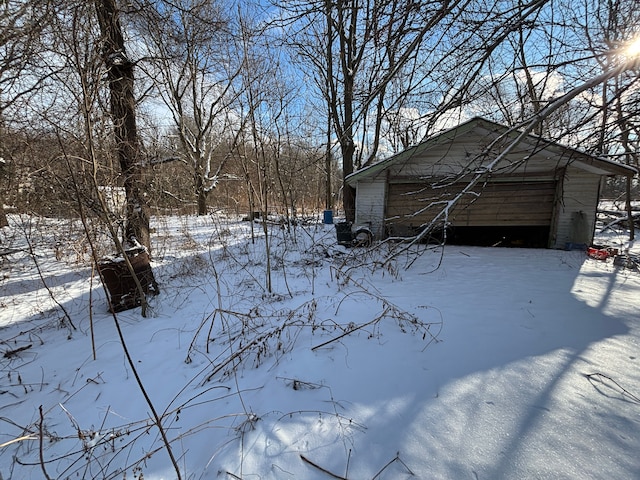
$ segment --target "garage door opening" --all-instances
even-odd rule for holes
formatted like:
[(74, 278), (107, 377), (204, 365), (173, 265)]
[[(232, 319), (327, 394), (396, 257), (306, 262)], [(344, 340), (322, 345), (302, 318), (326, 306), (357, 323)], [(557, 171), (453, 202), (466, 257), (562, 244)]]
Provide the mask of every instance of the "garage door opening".
[(447, 243), (454, 245), (487, 246), (525, 248), (547, 248), (549, 239), (550, 230), (549, 226), (477, 226), (475, 227), (452, 227), (447, 233)]

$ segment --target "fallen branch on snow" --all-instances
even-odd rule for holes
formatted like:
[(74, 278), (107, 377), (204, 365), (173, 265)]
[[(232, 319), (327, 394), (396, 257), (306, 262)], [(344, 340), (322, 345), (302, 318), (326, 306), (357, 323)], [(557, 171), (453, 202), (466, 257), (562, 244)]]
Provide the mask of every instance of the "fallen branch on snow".
[(305, 455), (300, 454), (300, 457), (303, 461), (319, 470), (325, 473), (333, 478), (340, 480), (349, 480), (345, 477), (343, 477), (335, 474), (324, 468), (313, 462), (304, 456)]
[(634, 395), (623, 387), (610, 377), (601, 373), (595, 372), (597, 373), (586, 374), (585, 376), (590, 382), (597, 381), (602, 384), (606, 385), (603, 379), (613, 383), (613, 385), (619, 389), (621, 394), (628, 397), (640, 405), (640, 398)]
[(32, 347), (34, 345), (30, 344), (29, 344), (24, 346), (17, 348), (13, 350), (8, 350), (4, 352), (3, 357), (6, 358), (10, 358), (16, 355), (21, 352), (26, 350)]

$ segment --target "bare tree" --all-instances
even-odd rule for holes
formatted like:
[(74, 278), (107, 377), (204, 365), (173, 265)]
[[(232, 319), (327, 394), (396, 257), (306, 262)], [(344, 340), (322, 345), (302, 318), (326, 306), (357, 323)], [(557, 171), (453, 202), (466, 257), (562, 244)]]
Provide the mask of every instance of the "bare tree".
[(232, 16), (223, 3), (215, 0), (184, 1), (140, 2), (137, 26), (142, 35), (148, 57), (145, 66), (148, 75), (155, 83), (155, 90), (171, 119), (170, 131), (178, 140), (177, 154), (191, 169), (198, 214), (203, 215), (207, 213), (207, 197), (223, 177), (226, 164), (230, 157), (227, 152), (220, 153), (220, 148), (234, 143), (240, 126), (240, 120), (234, 110), (233, 103), (237, 96), (237, 89), (233, 88), (242, 63), (241, 54), (235, 49), (234, 26)]
[[(285, 24), (292, 26), (288, 40), (307, 69), (316, 75), (318, 87), (322, 92), (340, 150), (344, 177), (378, 159), (384, 140), (384, 126), (396, 124), (407, 105), (421, 112), (423, 128), (416, 127), (420, 122), (411, 122), (415, 137), (418, 132), (425, 133), (434, 127), (443, 113), (462, 107), (475, 83), (485, 72), (487, 62), (513, 33), (529, 23), (548, 1), (544, 0), (520, 1), (512, 8), (503, 8), (502, 2), (466, 1), (431, 1), (427, 2), (350, 0), (302, 1), (283, 2)], [(353, 190), (344, 183), (343, 199), (346, 218), (353, 221), (355, 202)], [(423, 111), (428, 104), (431, 112)]]
[[(426, 34), (446, 12), (442, 6), (433, 2), (422, 8), (413, 2), (387, 2), (335, 1), (327, 0), (306, 2), (283, 2), (283, 8), (285, 12), (283, 22), (295, 25), (288, 31), (293, 32), (287, 40), (296, 50), (299, 57), (313, 74), (325, 100), (328, 115), (340, 148), (343, 176), (349, 175), (354, 169), (376, 157), (388, 85), (415, 56)], [(354, 192), (348, 185), (343, 184), (343, 204), (348, 219), (353, 221), (355, 203)], [(367, 159), (363, 159), (364, 149), (358, 150), (356, 137), (366, 129), (369, 146)], [(372, 135), (367, 127), (374, 123)]]
[[(550, 10), (542, 8), (531, 12), (530, 18), (524, 19), (514, 18), (515, 24), (512, 34), (506, 37), (503, 44), (497, 49), (497, 53), (486, 60), (485, 73), (479, 77), (469, 92), (466, 109), (476, 115), (480, 115), (510, 126), (517, 125), (540, 111), (545, 102), (561, 94), (563, 86), (561, 77), (557, 70), (561, 61), (558, 57), (562, 52), (560, 41), (554, 37), (554, 20), (551, 16)], [(534, 133), (540, 136), (549, 136), (553, 134), (551, 126), (554, 122), (554, 117), (561, 113), (557, 112), (554, 116), (546, 119), (534, 128)], [(517, 0), (518, 11), (523, 12), (524, 2)]]
[(11, 117), (11, 124), (15, 126), (16, 117), (11, 112), (21, 109), (21, 103), (26, 101), (40, 89), (47, 76), (39, 64), (37, 54), (43, 50), (40, 34), (48, 23), (52, 8), (50, 1), (44, 1), (36, 5), (32, 2), (6, 0), (0, 3), (0, 175), (4, 177), (0, 185), (0, 227), (8, 225), (4, 208), (5, 190), (11, 156), (6, 143), (10, 128), (6, 123), (7, 115)]
[[(5, 213), (4, 208), (4, 197), (0, 191), (0, 228), (8, 226), (8, 220)], [(0, 179), (4, 184), (5, 171), (4, 173), (6, 163), (4, 159), (0, 157)]]
[(95, 4), (97, 16), (102, 36), (102, 57), (107, 70), (110, 92), (110, 104), (117, 154), (121, 169), (126, 196), (126, 212), (125, 239), (133, 244), (140, 243), (150, 250), (151, 244), (149, 221), (150, 221), (150, 209), (147, 201), (143, 162), (136, 124), (136, 99), (134, 93), (134, 62), (128, 57), (120, 19), (120, 12), (114, 0), (97, 0)]
[[(596, 153), (612, 158), (637, 168), (640, 167), (638, 152), (640, 145), (640, 128), (637, 86), (640, 81), (640, 68), (623, 70), (602, 84), (599, 97), (593, 109), (600, 116), (599, 129), (595, 146)], [(582, 26), (589, 50), (598, 62), (603, 70), (608, 70), (621, 63), (628, 63), (633, 55), (640, 55), (638, 44), (631, 46), (630, 42), (636, 33), (636, 26), (640, 20), (640, 14), (634, 7), (635, 3), (628, 0), (613, 0), (604, 3), (598, 2), (587, 2), (587, 7), (591, 15), (577, 23)], [(633, 178), (627, 177), (624, 184), (625, 206), (627, 215), (630, 240), (635, 239), (635, 228), (632, 205), (632, 190)], [(629, 47), (633, 47), (634, 51), (629, 53)], [(635, 60), (636, 67), (640, 62)], [(640, 42), (636, 37), (635, 42)]]

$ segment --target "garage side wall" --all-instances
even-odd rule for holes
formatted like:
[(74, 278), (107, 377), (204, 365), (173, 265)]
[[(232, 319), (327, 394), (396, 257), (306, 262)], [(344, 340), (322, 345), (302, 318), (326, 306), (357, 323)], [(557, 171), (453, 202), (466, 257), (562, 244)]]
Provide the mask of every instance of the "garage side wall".
[(358, 181), (356, 189), (356, 213), (355, 224), (359, 226), (368, 226), (371, 230), (375, 238), (383, 238), (384, 234), (384, 209), (386, 190), (386, 183), (384, 178), (368, 181)]
[(596, 214), (599, 194), (600, 176), (579, 169), (570, 165), (566, 169), (562, 182), (561, 201), (557, 204), (556, 217), (556, 233), (552, 248), (565, 248), (566, 243), (585, 244), (592, 244), (595, 228)]

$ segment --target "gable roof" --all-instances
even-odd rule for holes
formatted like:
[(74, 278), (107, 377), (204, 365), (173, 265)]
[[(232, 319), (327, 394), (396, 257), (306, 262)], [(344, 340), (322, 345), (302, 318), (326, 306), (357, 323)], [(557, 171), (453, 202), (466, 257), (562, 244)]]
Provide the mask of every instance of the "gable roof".
[[(353, 186), (360, 180), (377, 174), (394, 165), (401, 164), (410, 159), (419, 159), (422, 155), (426, 158), (430, 150), (442, 145), (450, 143), (458, 138), (463, 138), (471, 133), (480, 136), (492, 139), (501, 139), (515, 141), (521, 133), (518, 129), (505, 126), (481, 117), (474, 117), (468, 121), (434, 136), (422, 142), (383, 160), (355, 172), (346, 177), (346, 183)], [(633, 176), (638, 172), (635, 168), (592, 155), (584, 152), (529, 133), (519, 143), (524, 149), (538, 152), (543, 151), (551, 155), (568, 156), (574, 164), (583, 169), (599, 175), (616, 175)]]

